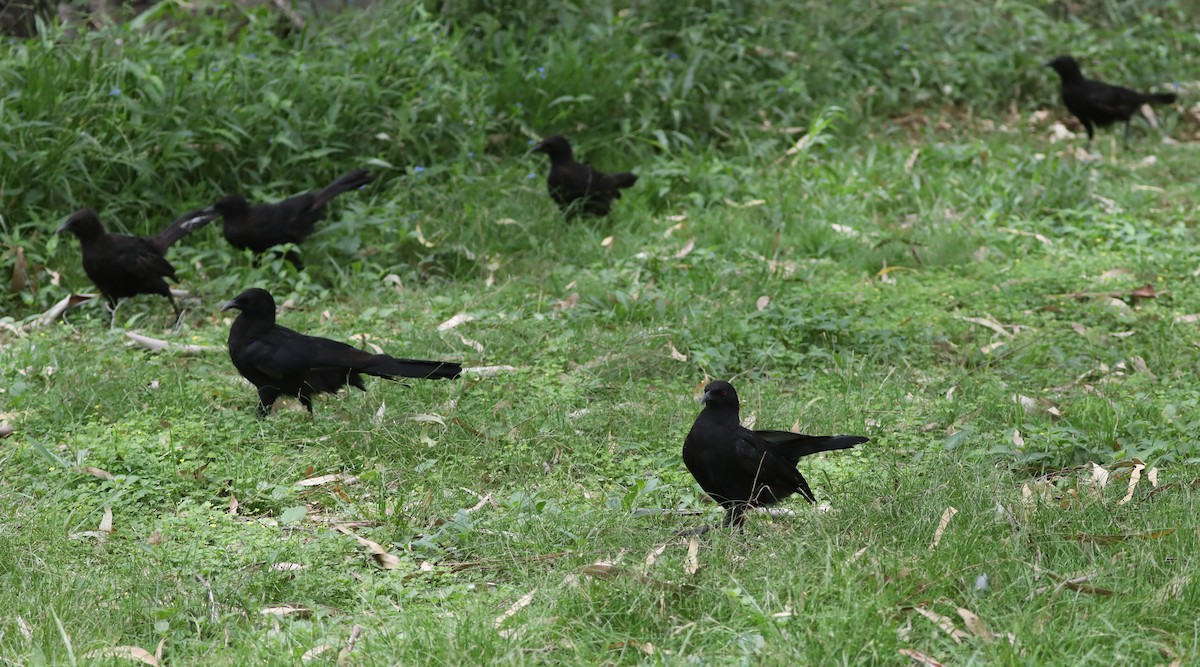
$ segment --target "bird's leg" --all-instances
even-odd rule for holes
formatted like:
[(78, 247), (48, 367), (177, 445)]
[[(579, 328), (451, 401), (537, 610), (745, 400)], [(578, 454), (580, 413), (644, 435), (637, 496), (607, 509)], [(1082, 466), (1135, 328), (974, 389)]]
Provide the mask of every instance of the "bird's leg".
[(310, 416), (314, 416), (313, 404), (311, 396), (305, 393), (300, 393), (298, 397), (303, 406), (306, 408)]
[(273, 387), (263, 387), (258, 390), (259, 400), (259, 406), (257, 412), (257, 416), (261, 419), (265, 419), (270, 413), (273, 405), (278, 396), (279, 392)]
[(110, 329), (115, 327), (115, 320), (117, 311), (121, 303), (121, 300), (109, 297), (106, 296), (106, 310), (108, 310), (110, 314)]
[(744, 503), (738, 503), (729, 507), (727, 515), (724, 523), (725, 527), (742, 529), (745, 521), (745, 513), (749, 506)]
[(174, 311), (175, 318), (172, 330), (177, 332), (182, 322), (184, 312), (179, 306), (172, 295), (168, 292), (167, 297)]
[(1123, 149), (1128, 149), (1128, 141), (1130, 129), (1131, 122), (1127, 119), (1124, 124), (1123, 143)]

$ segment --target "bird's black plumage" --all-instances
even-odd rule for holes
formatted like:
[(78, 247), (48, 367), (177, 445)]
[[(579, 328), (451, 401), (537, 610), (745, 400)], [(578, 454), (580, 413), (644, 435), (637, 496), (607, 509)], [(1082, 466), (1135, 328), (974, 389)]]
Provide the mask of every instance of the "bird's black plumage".
[(191, 211), (174, 221), (155, 236), (147, 238), (107, 233), (95, 212), (90, 209), (82, 209), (72, 214), (58, 230), (59, 233), (69, 232), (80, 240), (83, 267), (86, 274), (105, 298), (115, 320), (117, 306), (122, 299), (142, 294), (155, 294), (168, 297), (178, 321), (181, 312), (172, 295), (165, 279), (176, 280), (174, 267), (165, 259), (165, 252), (175, 242), (214, 219), (216, 215), (206, 210)]
[[(223, 217), (223, 235), (230, 244), (239, 249), (249, 249), (258, 255), (272, 247), (288, 243), (299, 244), (314, 232), (316, 223), (324, 217), (326, 204), (340, 194), (361, 187), (375, 179), (367, 170), (356, 170), (343, 175), (318, 193), (307, 192), (276, 203), (251, 204), (239, 194), (229, 194), (218, 201), (210, 208)], [(289, 252), (286, 258), (299, 268), (302, 263), (297, 253)]]
[(238, 372), (258, 388), (260, 416), (266, 416), (279, 396), (295, 396), (312, 413), (312, 394), (334, 393), (346, 385), (365, 390), (361, 375), (366, 374), (393, 380), (400, 378), (451, 379), (459, 376), (462, 369), (458, 363), (394, 358), (385, 354), (372, 354), (341, 342), (302, 334), (275, 324), (275, 303), (271, 293), (259, 288), (249, 288), (226, 304), (221, 310), (237, 309), (241, 311), (232, 325), (228, 339), (229, 355)]
[(613, 200), (621, 198), (621, 190), (636, 184), (637, 176), (631, 172), (608, 174), (589, 165), (575, 160), (572, 149), (566, 138), (561, 135), (554, 135), (546, 138), (530, 151), (544, 153), (550, 158), (551, 166), (547, 181), (549, 194), (562, 210), (569, 215), (585, 214), (595, 216), (605, 216), (610, 212)]
[(1046, 66), (1055, 70), (1061, 80), (1061, 91), (1063, 102), (1068, 109), (1086, 128), (1089, 149), (1094, 135), (1094, 127), (1106, 127), (1118, 121), (1125, 123), (1123, 142), (1127, 144), (1131, 117), (1145, 104), (1171, 104), (1178, 98), (1172, 93), (1141, 93), (1130, 89), (1085, 78), (1078, 63), (1073, 57), (1064, 55), (1047, 62)]
[(738, 395), (732, 385), (723, 381), (715, 381), (706, 386), (702, 400), (704, 406), (685, 439), (683, 453), (685, 465), (705, 492), (727, 510), (725, 526), (741, 526), (747, 508), (773, 505), (798, 492), (811, 503), (816, 498), (796, 466), (801, 457), (821, 452), (850, 448), (869, 441), (862, 436), (811, 436), (782, 431), (751, 431), (740, 424)]

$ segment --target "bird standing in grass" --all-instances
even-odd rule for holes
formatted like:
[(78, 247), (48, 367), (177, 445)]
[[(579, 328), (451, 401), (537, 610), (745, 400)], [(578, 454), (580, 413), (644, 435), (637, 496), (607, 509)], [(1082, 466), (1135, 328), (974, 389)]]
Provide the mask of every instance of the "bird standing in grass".
[[(230, 194), (217, 201), (210, 209), (223, 217), (223, 234), (227, 241), (237, 249), (249, 249), (258, 255), (272, 247), (288, 243), (299, 244), (313, 233), (316, 223), (324, 217), (326, 204), (336, 196), (361, 187), (374, 180), (374, 176), (364, 169), (346, 173), (318, 193), (307, 192), (276, 203), (251, 205), (242, 195)], [(298, 268), (304, 267), (297, 252), (290, 250), (284, 257)]]
[(1064, 55), (1047, 62), (1046, 66), (1054, 69), (1061, 79), (1061, 92), (1063, 101), (1068, 109), (1085, 127), (1088, 137), (1087, 146), (1089, 150), (1094, 134), (1094, 126), (1106, 127), (1117, 121), (1124, 122), (1123, 146), (1127, 146), (1131, 117), (1145, 104), (1169, 104), (1175, 102), (1177, 96), (1172, 93), (1143, 93), (1095, 80), (1086, 79), (1082, 74), (1079, 64), (1073, 57)]
[[(820, 452), (851, 448), (868, 441), (867, 437), (842, 435), (830, 436), (812, 436), (783, 431), (753, 431), (742, 426), (739, 417), (739, 400), (734, 387), (726, 381), (715, 381), (705, 387), (702, 399), (703, 408), (685, 439), (683, 453), (685, 465), (704, 491), (727, 511), (724, 526), (742, 526), (745, 512), (748, 508), (773, 505), (798, 492), (811, 504), (816, 499), (807, 482), (796, 467), (800, 458)], [(705, 526), (679, 534), (702, 534), (712, 527)]]
[(575, 161), (571, 146), (563, 135), (554, 135), (546, 138), (530, 151), (544, 153), (550, 158), (551, 166), (547, 182), (550, 196), (567, 215), (572, 216), (583, 214), (594, 216), (604, 216), (609, 214), (614, 200), (621, 198), (621, 190), (636, 184), (637, 176), (632, 173), (607, 174), (587, 164)]
[(168, 298), (174, 311), (176, 325), (183, 312), (176, 303), (164, 278), (176, 280), (175, 270), (165, 257), (165, 252), (172, 244), (216, 217), (213, 213), (203, 210), (192, 211), (174, 221), (154, 237), (146, 238), (106, 233), (102, 224), (94, 211), (85, 208), (74, 212), (56, 232), (70, 232), (80, 240), (83, 267), (86, 274), (101, 293), (111, 314), (110, 326), (115, 323), (116, 313), (122, 299), (142, 294), (157, 294)]
[(308, 411), (312, 413), (312, 394), (333, 393), (348, 385), (366, 391), (361, 375), (366, 374), (393, 380), (400, 378), (441, 379), (458, 378), (462, 369), (459, 363), (394, 358), (385, 354), (372, 354), (341, 342), (302, 334), (275, 324), (275, 303), (271, 293), (259, 288), (249, 288), (224, 305), (222, 310), (241, 310), (231, 327), (227, 343), (231, 360), (241, 375), (257, 387), (259, 399), (258, 415), (265, 418), (278, 396), (296, 396)]

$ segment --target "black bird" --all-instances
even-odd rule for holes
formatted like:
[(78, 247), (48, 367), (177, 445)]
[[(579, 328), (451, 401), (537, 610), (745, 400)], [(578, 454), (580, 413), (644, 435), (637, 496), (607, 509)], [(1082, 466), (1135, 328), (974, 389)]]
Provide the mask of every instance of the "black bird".
[[(723, 525), (740, 527), (744, 521), (744, 513), (748, 508), (773, 505), (798, 492), (811, 503), (815, 498), (805, 479), (795, 467), (801, 457), (821, 452), (849, 448), (868, 442), (868, 438), (859, 436), (812, 436), (783, 431), (752, 431), (740, 425), (738, 394), (729, 382), (715, 381), (706, 386), (701, 402), (704, 406), (685, 439), (683, 453), (685, 465), (704, 491), (728, 511)], [(706, 526), (679, 534), (701, 534), (711, 528)]]
[(175, 269), (164, 257), (168, 247), (194, 230), (209, 222), (217, 216), (206, 209), (189, 212), (173, 222), (154, 237), (146, 238), (106, 233), (94, 210), (84, 208), (74, 212), (56, 232), (70, 232), (80, 240), (83, 267), (87, 275), (104, 297), (114, 322), (120, 300), (140, 294), (159, 294), (169, 299), (178, 323), (181, 313), (164, 278), (176, 280)]
[(385, 354), (372, 354), (341, 342), (302, 334), (275, 324), (275, 303), (271, 293), (259, 288), (249, 288), (223, 306), (221, 310), (237, 309), (241, 311), (232, 325), (228, 339), (229, 355), (238, 372), (258, 388), (259, 416), (266, 417), (278, 396), (296, 396), (312, 414), (312, 394), (335, 393), (344, 386), (350, 385), (365, 391), (361, 373), (393, 380), (400, 378), (451, 379), (458, 377), (462, 369), (458, 363), (393, 358)]
[(1055, 70), (1061, 80), (1062, 99), (1067, 108), (1086, 127), (1089, 150), (1094, 134), (1094, 126), (1106, 127), (1119, 120), (1125, 124), (1123, 145), (1127, 146), (1131, 117), (1145, 104), (1171, 104), (1178, 98), (1174, 93), (1141, 93), (1122, 87), (1084, 78), (1078, 63), (1073, 57), (1064, 55), (1055, 58), (1044, 65)]
[[(325, 205), (336, 196), (361, 187), (375, 179), (367, 170), (356, 170), (343, 175), (318, 193), (307, 192), (273, 204), (250, 204), (240, 194), (229, 194), (215, 203), (210, 209), (223, 216), (223, 234), (227, 241), (237, 249), (249, 249), (258, 255), (270, 248), (287, 243), (300, 244), (313, 233), (315, 224), (323, 218)], [(292, 250), (284, 257), (299, 269), (303, 266), (299, 255)]]
[(563, 135), (554, 135), (546, 138), (530, 151), (544, 153), (551, 159), (551, 167), (547, 181), (549, 194), (564, 212), (573, 216), (584, 214), (595, 216), (609, 215), (613, 201), (621, 197), (621, 190), (635, 184), (638, 177), (632, 173), (607, 174), (587, 164), (575, 161), (571, 146)]

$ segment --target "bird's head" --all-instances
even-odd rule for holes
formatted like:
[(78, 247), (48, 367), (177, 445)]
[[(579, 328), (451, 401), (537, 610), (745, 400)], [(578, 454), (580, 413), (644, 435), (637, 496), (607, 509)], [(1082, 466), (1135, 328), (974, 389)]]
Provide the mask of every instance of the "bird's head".
[(728, 381), (714, 381), (707, 385), (701, 398), (701, 404), (708, 410), (731, 410), (736, 413), (739, 408), (739, 402), (736, 390)]
[(82, 241), (99, 237), (105, 233), (102, 224), (93, 210), (85, 208), (75, 212), (57, 229), (55, 233), (64, 233), (69, 232)]
[(552, 161), (569, 160), (573, 158), (573, 154), (572, 149), (564, 135), (552, 135), (544, 139), (531, 150), (531, 153), (538, 152), (545, 153)]
[(213, 204), (207, 211), (213, 212), (225, 217), (242, 214), (249, 210), (249, 205), (245, 198), (238, 194), (228, 194)]
[(246, 315), (253, 317), (274, 319), (275, 313), (275, 301), (269, 292), (260, 288), (248, 288), (233, 299), (223, 304), (221, 311), (227, 311), (233, 309), (239, 310)]
[(1065, 81), (1081, 79), (1082, 75), (1080, 67), (1078, 63), (1073, 57), (1066, 55), (1061, 55), (1043, 64), (1045, 66), (1054, 69), (1059, 76)]

